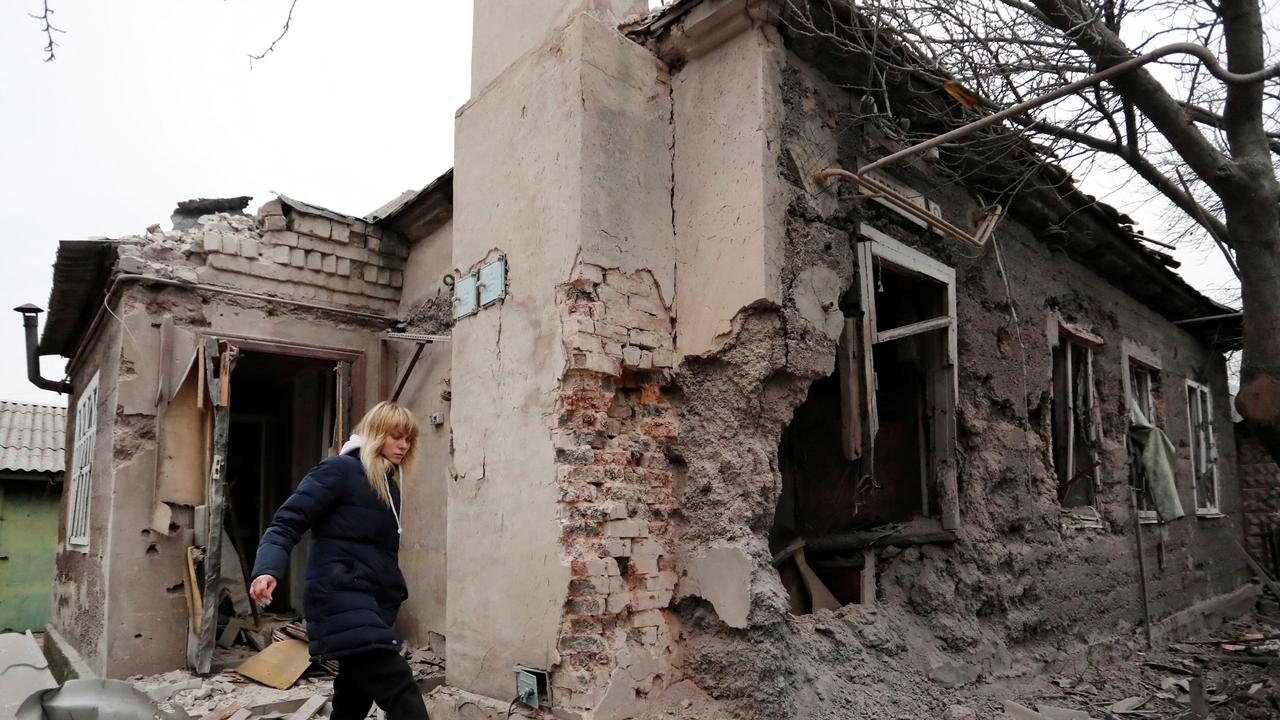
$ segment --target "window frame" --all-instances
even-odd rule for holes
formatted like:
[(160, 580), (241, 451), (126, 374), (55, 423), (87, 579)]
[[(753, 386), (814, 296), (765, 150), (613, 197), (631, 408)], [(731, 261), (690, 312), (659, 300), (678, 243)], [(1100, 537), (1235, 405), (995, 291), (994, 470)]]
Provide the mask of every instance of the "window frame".
[[(1158, 353), (1125, 337), (1121, 342), (1122, 358), (1122, 379), (1126, 425), (1130, 403), (1134, 401), (1134, 389), (1132, 385), (1132, 372), (1136, 369), (1148, 375), (1147, 396), (1147, 403), (1150, 409), (1147, 420), (1157, 427), (1161, 427), (1157, 417), (1158, 411), (1155, 400), (1156, 394), (1163, 372), (1162, 362)], [(1156, 524), (1160, 522), (1158, 513), (1155, 509), (1142, 507), (1143, 502), (1151, 502), (1151, 497), (1139, 494), (1138, 520), (1142, 524)], [(1129, 484), (1133, 486), (1133, 466), (1129, 466)], [(1128, 431), (1123, 436), (1128, 459)]]
[(73, 452), (68, 493), (66, 544), (69, 549), (87, 553), (90, 547), (93, 466), (98, 420), (98, 402), (100, 371), (96, 371), (90, 380), (80, 392), (76, 402)]
[[(960, 526), (955, 449), (955, 412), (958, 402), (956, 281), (955, 269), (896, 240), (871, 226), (863, 224), (858, 228), (862, 239), (857, 246), (861, 315), (861, 366), (865, 396), (867, 436), (873, 445), (879, 426), (876, 379), (873, 348), (877, 344), (937, 331), (946, 333), (939, 344), (940, 362), (929, 381), (930, 401), (926, 417), (931, 426), (930, 439), (931, 466), (923, 480), (926, 484), (923, 500), (926, 511), (932, 495), (937, 497), (938, 517), (944, 530), (954, 530)], [(944, 315), (881, 332), (877, 325), (875, 287), (871, 271), (877, 261), (903, 273), (921, 276), (945, 286), (946, 310)]]
[[(1185, 382), (1187, 405), (1188, 440), (1191, 481), (1196, 517), (1201, 518), (1215, 518), (1225, 516), (1221, 509), (1221, 490), (1216, 442), (1212, 392), (1208, 385), (1188, 378)], [(1197, 462), (1202, 459), (1206, 461), (1206, 471), (1211, 474), (1213, 489), (1213, 504), (1202, 506), (1199, 487), (1200, 475)], [(1192, 398), (1193, 392), (1197, 397), (1195, 407), (1200, 407), (1198, 400), (1204, 398), (1202, 423), (1205, 437), (1199, 437), (1194, 421)], [(1203, 444), (1203, 450), (1196, 450)]]
[[(1090, 507), (1098, 517), (1097, 521), (1080, 519), (1075, 520), (1077, 526), (1102, 528), (1099, 509), (1098, 493), (1101, 483), (1103, 432), (1094, 371), (1095, 350), (1105, 345), (1104, 339), (1055, 315), (1056, 333), (1051, 336), (1056, 342), (1051, 347), (1051, 386), (1056, 394), (1058, 383), (1058, 364), (1052, 353), (1060, 348), (1065, 355), (1063, 362), (1066, 377), (1064, 385), (1070, 395), (1066, 400), (1065, 412), (1072, 413), (1077, 402), (1072, 383), (1075, 353), (1083, 351), (1085, 355), (1085, 387), (1088, 411), (1086, 431), (1096, 440), (1090, 448), (1090, 458), (1094, 465), (1088, 492), (1088, 502), (1083, 505), (1066, 505), (1062, 503), (1062, 481), (1057, 460), (1059, 439), (1051, 433), (1051, 458), (1054, 463), (1055, 494), (1063, 511), (1069, 512), (1076, 508)], [(1074, 476), (1075, 422), (1067, 422), (1065, 458), (1069, 464), (1067, 476)]]

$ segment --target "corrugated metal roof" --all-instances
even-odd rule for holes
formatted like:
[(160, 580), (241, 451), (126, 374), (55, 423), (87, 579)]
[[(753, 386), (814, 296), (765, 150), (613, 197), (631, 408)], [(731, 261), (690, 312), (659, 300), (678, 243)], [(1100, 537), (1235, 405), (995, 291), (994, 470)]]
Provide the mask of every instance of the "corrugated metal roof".
[(53, 280), (47, 315), (39, 344), (39, 350), (42, 355), (58, 354), (70, 358), (82, 334), (88, 327), (106, 289), (106, 283), (116, 259), (116, 241), (105, 240), (60, 241), (53, 269)]
[(282, 194), (277, 193), (277, 198), (285, 205), (295, 210), (308, 214), (323, 217), (350, 225), (361, 222), (360, 218), (335, 211), (291, 198)]
[(5, 401), (0, 401), (0, 471), (44, 473), (62, 473), (65, 466), (65, 443), (66, 409), (61, 407)]

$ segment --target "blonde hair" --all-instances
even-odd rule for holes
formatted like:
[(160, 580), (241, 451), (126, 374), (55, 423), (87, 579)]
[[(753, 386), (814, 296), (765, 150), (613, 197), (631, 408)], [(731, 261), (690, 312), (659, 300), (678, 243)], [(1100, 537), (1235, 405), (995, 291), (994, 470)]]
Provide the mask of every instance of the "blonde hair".
[[(412, 465), (416, 455), (419, 430), (417, 421), (408, 409), (393, 402), (383, 401), (371, 408), (352, 431), (361, 438), (360, 458), (369, 484), (383, 501), (391, 506), (388, 477), (393, 465), (381, 452), (383, 445), (392, 434), (401, 434), (409, 441), (409, 447), (401, 463), (401, 469)], [(396, 473), (397, 484), (399, 479)]]

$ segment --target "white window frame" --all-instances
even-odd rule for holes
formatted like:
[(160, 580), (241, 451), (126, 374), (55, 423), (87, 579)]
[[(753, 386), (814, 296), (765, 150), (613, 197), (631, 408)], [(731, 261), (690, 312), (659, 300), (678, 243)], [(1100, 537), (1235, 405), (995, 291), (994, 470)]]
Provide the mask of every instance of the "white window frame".
[[(1190, 453), (1191, 482), (1197, 517), (1208, 518), (1222, 517), (1221, 506), (1221, 491), (1219, 475), (1217, 471), (1217, 452), (1215, 435), (1212, 392), (1209, 387), (1201, 383), (1188, 379), (1186, 382), (1187, 402), (1188, 441)], [(1211, 477), (1213, 489), (1213, 504), (1202, 504), (1199, 489), (1200, 466), (1203, 461), (1205, 470)], [(1194, 407), (1200, 407), (1199, 400), (1202, 396), (1204, 400), (1203, 435), (1197, 431), (1194, 421)], [(1195, 406), (1191, 405), (1193, 393), (1196, 401)]]
[(68, 497), (67, 522), (67, 546), (73, 549), (88, 553), (90, 542), (90, 512), (92, 501), (92, 478), (94, 450), (96, 443), (99, 373), (95, 372), (92, 378), (80, 392), (76, 402), (75, 417), (74, 442)]
[[(958, 528), (960, 523), (955, 460), (955, 409), (958, 403), (956, 299), (955, 270), (866, 224), (859, 226), (859, 234), (866, 240), (858, 244), (858, 254), (862, 317), (862, 354), (869, 436), (874, 441), (879, 425), (876, 395), (877, 387), (872, 348), (876, 344), (939, 330), (945, 330), (945, 357), (940, 370), (931, 381), (934, 400), (930, 413), (933, 465), (921, 478), (927, 484), (932, 478), (933, 493), (937, 495), (942, 527), (947, 530)], [(899, 271), (926, 277), (946, 287), (946, 312), (938, 317), (881, 332), (877, 323), (873, 269), (877, 261)], [(927, 485), (923, 494), (926, 516), (930, 495)]]

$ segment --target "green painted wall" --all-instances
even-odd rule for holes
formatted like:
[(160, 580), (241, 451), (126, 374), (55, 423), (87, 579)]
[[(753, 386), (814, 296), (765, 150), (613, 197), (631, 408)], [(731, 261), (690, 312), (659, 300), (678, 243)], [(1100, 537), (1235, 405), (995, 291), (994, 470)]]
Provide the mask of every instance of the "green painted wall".
[(42, 632), (49, 619), (49, 602), (54, 573), (54, 564), (57, 548), (61, 485), (33, 479), (0, 479), (0, 632), (32, 630)]

